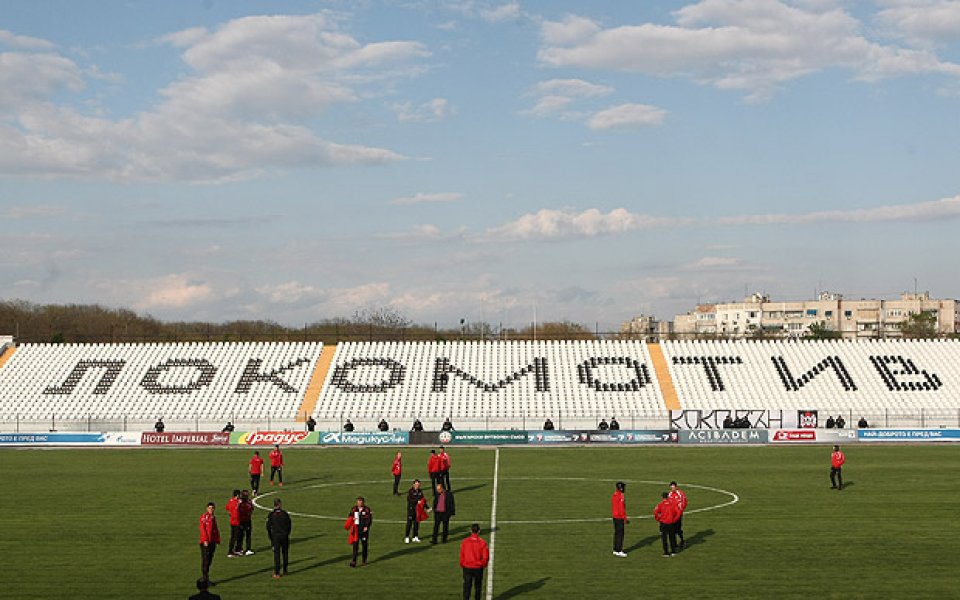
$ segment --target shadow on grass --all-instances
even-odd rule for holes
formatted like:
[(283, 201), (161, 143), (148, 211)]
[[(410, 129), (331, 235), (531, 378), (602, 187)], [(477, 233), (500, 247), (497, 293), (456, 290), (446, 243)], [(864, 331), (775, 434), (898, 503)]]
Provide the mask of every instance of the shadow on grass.
[(296, 572), (303, 572), (339, 563), (349, 564), (350, 560), (352, 560), (352, 552), (340, 556), (327, 559), (304, 567), (295, 571)]
[[(219, 579), (215, 580), (217, 584), (241, 580), (265, 574), (272, 574), (274, 570), (272, 564), (270, 566), (240, 575), (227, 578)], [(300, 559), (289, 561), (289, 565), (292, 565), (306, 561), (307, 559)]]
[(380, 557), (373, 559), (370, 563), (377, 563), (421, 552), (429, 549), (429, 544), (423, 545), (418, 544), (418, 545), (409, 547), (399, 550), (394, 551)]
[(628, 553), (654, 544), (654, 543), (660, 539), (660, 535), (655, 535), (653, 536), (649, 536), (640, 540), (628, 548), (627, 547), (624, 551)]
[[(322, 533), (319, 533), (314, 535), (293, 539), (291, 541), (291, 546), (304, 542), (323, 537), (326, 535)], [(268, 548), (272, 550), (272, 546)]]
[(455, 494), (459, 494), (474, 490), (488, 487), (488, 484), (476, 484), (468, 486), (463, 487), (459, 487), (456, 489), (452, 490)]
[(503, 600), (520, 596), (537, 590), (545, 586), (547, 581), (551, 578), (546, 577), (535, 581), (528, 582), (513, 587), (495, 596), (496, 600)]
[(853, 481), (848, 481), (844, 483), (840, 489), (842, 490), (855, 485), (855, 482)]
[(705, 543), (709, 537), (715, 534), (715, 532), (712, 528), (706, 530), (698, 531), (692, 536), (685, 538), (685, 549), (701, 544)]

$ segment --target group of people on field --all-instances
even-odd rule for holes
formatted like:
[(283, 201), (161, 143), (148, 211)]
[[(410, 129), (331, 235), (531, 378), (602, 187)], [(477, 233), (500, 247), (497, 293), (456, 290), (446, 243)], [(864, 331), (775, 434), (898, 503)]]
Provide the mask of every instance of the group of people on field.
[[(676, 481), (671, 481), (669, 490), (662, 493), (661, 501), (654, 507), (653, 515), (659, 526), (664, 557), (672, 557), (685, 547), (682, 518), (688, 502), (686, 494), (678, 485)], [(627, 554), (623, 549), (623, 545), (625, 533), (625, 525), (630, 523), (626, 510), (625, 496), (626, 482), (619, 481), (615, 485), (615, 490), (611, 499), (612, 517), (614, 527), (613, 554), (618, 557), (626, 558)]]

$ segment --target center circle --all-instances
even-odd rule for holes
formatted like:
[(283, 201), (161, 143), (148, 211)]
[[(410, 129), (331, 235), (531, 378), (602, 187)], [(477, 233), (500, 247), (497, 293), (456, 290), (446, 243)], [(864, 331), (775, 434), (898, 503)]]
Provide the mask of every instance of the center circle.
[[(729, 501), (698, 508), (686, 510), (684, 514), (688, 514), (711, 511), (730, 506), (739, 502), (740, 498), (736, 493), (719, 488), (696, 484), (680, 482), (679, 485), (684, 488), (691, 488), (708, 491), (727, 496)], [(604, 522), (609, 521), (609, 517), (591, 517), (585, 518), (522, 520), (497, 520), (497, 525), (554, 524)], [(500, 477), (498, 481), (556, 481), (579, 482), (611, 482), (615, 480), (578, 477)], [(357, 481), (322, 483), (296, 488), (285, 488), (286, 492), (354, 485), (384, 484), (384, 479)], [(294, 516), (326, 520), (342, 521), (345, 517), (287, 511)], [(252, 500), (256, 508), (267, 511), (273, 509), (259, 505), (258, 500), (279, 493), (279, 490), (261, 493)], [(661, 481), (624, 479), (618, 481), (644, 485), (669, 485), (668, 482)], [(457, 477), (457, 481), (492, 481), (492, 477), (473, 477), (461, 478)], [(377, 519), (379, 523), (398, 524), (405, 524), (404, 520)], [(629, 516), (630, 519), (652, 519), (652, 514)], [(457, 522), (455, 518), (450, 522)]]

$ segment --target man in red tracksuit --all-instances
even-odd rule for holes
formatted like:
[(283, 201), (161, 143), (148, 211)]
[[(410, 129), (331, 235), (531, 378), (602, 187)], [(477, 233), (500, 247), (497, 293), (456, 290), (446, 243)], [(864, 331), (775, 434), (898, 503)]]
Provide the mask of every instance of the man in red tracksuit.
[(393, 461), (391, 472), (394, 477), (393, 492), (393, 496), (399, 496), (400, 494), (398, 489), (402, 474), (402, 455), (400, 451), (398, 451)]
[(264, 461), (260, 456), (259, 451), (255, 451), (253, 456), (250, 461), (249, 465), (249, 469), (251, 489), (254, 497), (258, 496), (260, 479), (263, 473), (263, 467)]
[(251, 548), (252, 526), (252, 515), (254, 511), (254, 505), (250, 499), (248, 490), (243, 490), (238, 508), (240, 525), (240, 535), (235, 550), (238, 555), (242, 553), (241, 542), (245, 541), (245, 548), (244, 555), (250, 555), (254, 554)]
[(840, 449), (839, 445), (835, 445), (831, 457), (831, 469), (830, 474), (831, 484), (831, 489), (843, 490), (842, 473), (842, 467), (845, 462), (845, 455)]
[[(661, 538), (664, 557), (670, 557), (675, 555), (677, 551), (676, 534), (676, 522), (680, 514), (679, 509), (675, 501), (671, 500), (668, 492), (663, 492), (661, 502), (657, 504), (654, 510), (654, 517), (660, 525)], [(669, 539), (669, 549), (668, 546), (668, 537)]]
[(451, 465), (450, 457), (443, 446), (440, 446), (440, 451), (438, 455), (439, 463), (438, 481), (444, 485), (445, 490), (452, 491), (449, 472)]
[(460, 563), (463, 573), (463, 600), (469, 600), (471, 587), (476, 591), (474, 595), (477, 600), (481, 600), (481, 594), (483, 571), (489, 562), (489, 550), (487, 544), (479, 535), (480, 529), (479, 524), (475, 523), (471, 525), (471, 535), (461, 543), (460, 552)]
[(438, 483), (443, 483), (438, 479), (440, 478), (441, 464), (441, 458), (437, 455), (435, 450), (431, 449), (427, 467), (431, 483), (431, 488), (435, 490)]
[(231, 533), (228, 548), (228, 557), (233, 557), (241, 555), (239, 551), (240, 541), (241, 536), (240, 529), (240, 515), (239, 511), (240, 497), (240, 489), (234, 489), (232, 497), (226, 503), (225, 508), (229, 515), (229, 521)]
[(277, 475), (281, 488), (283, 485), (283, 456), (281, 451), (279, 445), (275, 445), (275, 449), (270, 452), (269, 457), (271, 465), (270, 484), (274, 485), (274, 476)]
[(611, 499), (612, 509), (612, 516), (614, 528), (613, 555), (620, 557), (626, 557), (627, 555), (623, 550), (623, 544), (625, 528), (625, 524), (629, 523), (626, 512), (624, 495), (625, 487), (625, 483), (621, 481), (615, 484), (615, 491)]
[(220, 543), (221, 539), (214, 512), (215, 506), (214, 502), (209, 502), (204, 513), (200, 517), (199, 521), (201, 561), (201, 571), (202, 577), (205, 581), (210, 582), (209, 571), (216, 549), (216, 545)]
[(679, 548), (684, 550), (685, 544), (683, 529), (683, 514), (688, 502), (685, 492), (679, 488), (676, 481), (671, 481), (669, 496), (677, 505), (679, 510), (679, 516), (675, 526), (677, 536), (679, 540)]

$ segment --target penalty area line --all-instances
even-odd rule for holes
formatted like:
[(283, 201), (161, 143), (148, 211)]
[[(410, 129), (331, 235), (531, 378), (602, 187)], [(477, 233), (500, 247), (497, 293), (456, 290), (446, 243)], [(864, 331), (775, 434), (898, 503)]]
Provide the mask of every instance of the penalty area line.
[(487, 576), (487, 583), (486, 600), (493, 600), (494, 564), (496, 531), (497, 523), (496, 519), (498, 486), (498, 475), (500, 450), (498, 446), (495, 450), (495, 460), (493, 482), (492, 502), (490, 524), (491, 531), (489, 549), (489, 560)]

